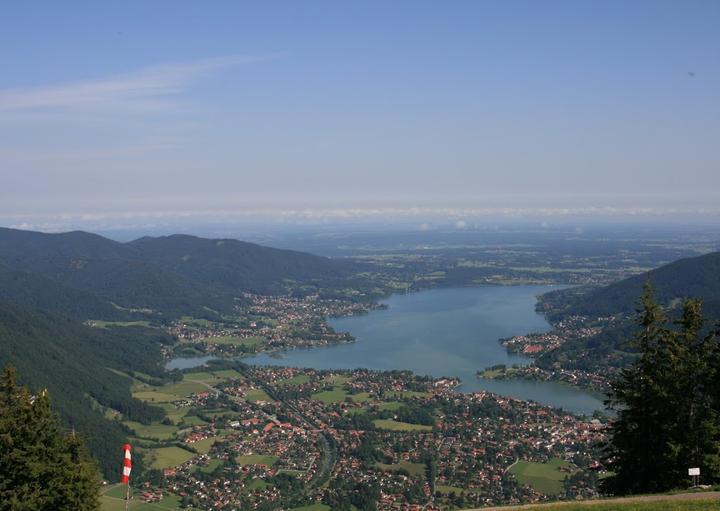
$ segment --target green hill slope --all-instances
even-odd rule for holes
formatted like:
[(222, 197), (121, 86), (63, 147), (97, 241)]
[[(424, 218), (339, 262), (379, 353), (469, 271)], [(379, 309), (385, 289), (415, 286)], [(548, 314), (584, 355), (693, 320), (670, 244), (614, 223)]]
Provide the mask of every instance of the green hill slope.
[(136, 250), (142, 259), (161, 266), (183, 276), (220, 288), (246, 290), (259, 293), (272, 293), (282, 291), (287, 281), (293, 281), (307, 285), (329, 286), (339, 284), (350, 275), (353, 269), (352, 265), (323, 257), (295, 251), (275, 249), (231, 239), (206, 239), (185, 235), (174, 235), (155, 238), (145, 237), (129, 243), (129, 247)]
[[(300, 289), (310, 292), (323, 288), (342, 287), (357, 269), (354, 265), (304, 253), (270, 248), (234, 240), (213, 240), (181, 235), (153, 238), (144, 238), (128, 243), (120, 243), (92, 234), (81, 232), (51, 234), (0, 228), (0, 263), (7, 270), (42, 276), (58, 285), (95, 294), (99, 301), (111, 302), (127, 309), (147, 309), (170, 316), (185, 315), (208, 315), (215, 311), (222, 313), (232, 310), (234, 298), (244, 291), (260, 293), (277, 293)], [(2, 299), (20, 303), (29, 301), (17, 286), (9, 286)], [(35, 289), (42, 287), (39, 279), (34, 280)], [(92, 306), (88, 303), (90, 309), (100, 308), (99, 302)], [(92, 301), (86, 295), (81, 301)], [(106, 313), (112, 317), (112, 311), (106, 308)]]
[(615, 283), (579, 296), (570, 290), (558, 292), (558, 296), (567, 298), (561, 310), (564, 315), (578, 314), (596, 317), (634, 312), (644, 284), (649, 279), (652, 284), (658, 302), (667, 306), (677, 305), (684, 297), (703, 298), (705, 314), (715, 318), (720, 318), (720, 251), (696, 257), (683, 259), (650, 271)]
[(626, 316), (593, 337), (572, 339), (561, 346), (540, 356), (535, 362), (539, 367), (549, 369), (558, 365), (566, 369), (576, 369), (592, 371), (600, 371), (607, 366), (622, 367), (634, 360), (633, 349), (627, 342), (637, 330), (633, 317), (645, 283), (649, 279), (652, 284), (657, 301), (670, 310), (670, 314), (677, 313), (684, 298), (702, 298), (705, 317), (720, 319), (720, 251), (697, 257), (682, 259), (642, 274), (587, 292), (574, 288), (550, 292), (542, 299), (552, 306), (551, 320), (559, 320), (572, 315), (582, 315), (594, 318), (615, 315)]
[(110, 320), (121, 320), (132, 319), (133, 315), (129, 312), (120, 309), (107, 300), (101, 298), (92, 292), (68, 287), (40, 274), (34, 274), (18, 270), (11, 270), (0, 263), (0, 302), (12, 303), (21, 308), (31, 310), (52, 310), (73, 317), (82, 319), (91, 318), (102, 318)]
[(0, 304), (0, 366), (10, 363), (17, 367), (20, 381), (36, 391), (46, 387), (50, 392), (53, 403), (67, 427), (73, 427), (84, 436), (91, 451), (101, 463), (101, 467), (108, 477), (117, 473), (117, 467), (112, 462), (118, 458), (117, 448), (127, 439), (127, 433), (119, 423), (105, 419), (99, 405), (117, 410), (132, 420), (146, 422), (163, 416), (161, 411), (133, 398), (130, 393), (131, 380), (111, 370), (129, 372), (133, 370), (160, 377), (163, 375), (160, 345), (172, 342), (170, 337), (158, 331), (132, 328), (114, 329), (91, 329), (72, 319), (55, 314), (23, 311), (6, 304)]

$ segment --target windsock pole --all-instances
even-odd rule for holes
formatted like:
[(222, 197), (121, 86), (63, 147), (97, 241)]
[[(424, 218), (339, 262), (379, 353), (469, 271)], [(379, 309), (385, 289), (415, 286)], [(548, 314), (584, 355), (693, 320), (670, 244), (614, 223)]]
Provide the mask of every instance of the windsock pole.
[(130, 492), (130, 487), (129, 480), (132, 467), (131, 456), (131, 448), (130, 444), (125, 444), (123, 448), (124, 454), (123, 467), (121, 479), (121, 483), (126, 485), (125, 511), (128, 511), (129, 506)]

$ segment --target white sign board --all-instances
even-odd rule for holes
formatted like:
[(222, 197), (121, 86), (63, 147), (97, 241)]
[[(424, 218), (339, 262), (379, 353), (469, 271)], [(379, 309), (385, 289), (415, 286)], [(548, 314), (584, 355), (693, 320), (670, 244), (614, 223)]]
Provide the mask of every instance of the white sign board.
[(700, 474), (700, 468), (689, 468), (688, 471), (688, 475), (691, 476), (699, 476)]

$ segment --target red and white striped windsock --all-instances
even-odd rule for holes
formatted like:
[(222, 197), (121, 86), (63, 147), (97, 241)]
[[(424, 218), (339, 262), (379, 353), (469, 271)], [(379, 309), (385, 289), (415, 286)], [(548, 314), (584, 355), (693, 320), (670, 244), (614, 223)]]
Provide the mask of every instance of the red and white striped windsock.
[(131, 456), (131, 448), (130, 444), (125, 444), (123, 448), (124, 454), (123, 469), (121, 479), (121, 483), (125, 484), (129, 484), (129, 478), (131, 471), (132, 467)]

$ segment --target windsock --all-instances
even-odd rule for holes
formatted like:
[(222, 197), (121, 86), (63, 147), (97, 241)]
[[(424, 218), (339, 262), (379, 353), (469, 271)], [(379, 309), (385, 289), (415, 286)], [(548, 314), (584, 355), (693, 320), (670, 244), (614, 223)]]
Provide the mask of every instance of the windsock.
[(130, 444), (125, 444), (123, 448), (124, 452), (123, 471), (122, 469), (121, 483), (125, 484), (129, 484), (129, 479), (132, 467), (131, 456), (131, 448)]

